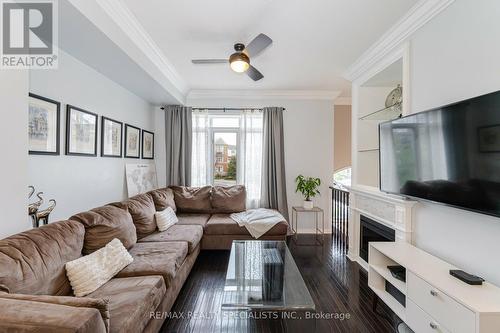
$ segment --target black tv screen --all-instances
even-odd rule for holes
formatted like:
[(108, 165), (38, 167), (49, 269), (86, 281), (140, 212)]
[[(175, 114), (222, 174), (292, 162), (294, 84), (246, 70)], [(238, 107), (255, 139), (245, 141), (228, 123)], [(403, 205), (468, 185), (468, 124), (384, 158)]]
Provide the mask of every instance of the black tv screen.
[(500, 216), (500, 91), (383, 123), (379, 124), (380, 154), (380, 189), (385, 192), (433, 201), (495, 216)]

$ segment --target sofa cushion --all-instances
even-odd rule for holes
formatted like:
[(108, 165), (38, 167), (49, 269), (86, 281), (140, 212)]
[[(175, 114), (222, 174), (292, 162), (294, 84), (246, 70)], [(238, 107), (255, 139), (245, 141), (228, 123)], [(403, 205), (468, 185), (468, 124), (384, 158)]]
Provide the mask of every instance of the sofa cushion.
[(71, 286), (66, 276), (65, 267), (66, 262), (79, 258), (83, 248), (85, 228), (82, 224), (71, 221), (63, 221), (53, 223), (8, 237), (0, 241), (0, 290), (7, 291), (11, 293), (57, 295), (71, 295)]
[(235, 185), (226, 187), (222, 186), (214, 186), (212, 190), (211, 199), (212, 208), (214, 213), (233, 213), (245, 211), (246, 207), (246, 191), (245, 186), (241, 185)]
[[(245, 227), (240, 227), (235, 221), (230, 218), (230, 214), (213, 214), (209, 220), (205, 228), (205, 234), (216, 235), (250, 235), (248, 231)], [(286, 221), (283, 221), (273, 226), (265, 235), (287, 235), (288, 225)]]
[[(100, 312), (103, 321), (107, 331), (109, 331), (109, 319), (110, 317), (108, 303), (110, 302), (106, 299), (96, 299), (88, 297), (61, 296), (39, 295), (14, 294), (0, 292), (0, 299), (8, 299), (25, 301), (38, 302), (48, 304), (56, 304), (74, 307), (96, 309)], [(39, 305), (40, 307), (44, 307), (44, 305)]]
[(115, 238), (119, 239), (127, 249), (136, 243), (137, 239), (136, 230), (131, 215), (127, 211), (111, 205), (95, 208), (89, 211), (80, 213), (73, 216), (69, 219), (82, 223), (85, 227), (85, 234), (83, 250), (83, 254), (89, 254), (103, 247)]
[(84, 296), (94, 291), (108, 281), (125, 267), (131, 263), (133, 259), (126, 249), (118, 239), (114, 239), (104, 247), (96, 251), (91, 254), (66, 263), (66, 272), (74, 292), (75, 296), (79, 297)]
[(164, 210), (168, 207), (171, 207), (174, 211), (175, 212), (176, 211), (176, 207), (174, 199), (174, 194), (171, 188), (162, 188), (162, 189), (158, 189), (148, 192), (151, 196), (154, 202), (156, 211), (160, 211)]
[(115, 277), (127, 277), (138, 276), (159, 275), (163, 276), (165, 283), (168, 289), (175, 276), (178, 269), (182, 264), (188, 252), (188, 246), (186, 242), (146, 242), (142, 243), (138, 243), (129, 250), (134, 260), (133, 262), (118, 273)]
[(77, 307), (57, 304), (43, 304), (43, 306), (38, 302), (23, 300), (6, 299), (0, 298), (0, 332), (19, 333), (64, 333), (68, 332), (89, 333), (105, 333), (107, 330), (101, 317), (101, 315), (97, 309)]
[(198, 187), (171, 186), (172, 191), (173, 189), (175, 202), (178, 211), (186, 213), (211, 213), (212, 208), (210, 199), (212, 186)]
[(154, 217), (156, 211), (154, 203), (152, 198), (148, 193), (137, 195), (127, 200), (120, 202), (111, 204), (114, 206), (128, 210), (132, 217), (134, 224), (136, 228), (138, 238), (143, 237), (155, 231), (156, 229), (156, 223)]
[(179, 221), (175, 224), (180, 225), (201, 225), (204, 229), (211, 215), (209, 214), (177, 214), (178, 219)]
[(103, 298), (109, 300), (110, 324), (110, 332), (142, 332), (150, 320), (150, 314), (156, 310), (164, 297), (166, 290), (164, 282), (160, 276), (147, 276), (143, 277), (115, 278), (111, 280), (92, 293), (87, 296), (93, 298)]
[(161, 232), (156, 232), (145, 237), (139, 240), (139, 242), (161, 242), (180, 241), (184, 241), (188, 243), (188, 253), (192, 253), (195, 248), (197, 247), (200, 242), (203, 235), (203, 228), (199, 225), (174, 225), (165, 231)]

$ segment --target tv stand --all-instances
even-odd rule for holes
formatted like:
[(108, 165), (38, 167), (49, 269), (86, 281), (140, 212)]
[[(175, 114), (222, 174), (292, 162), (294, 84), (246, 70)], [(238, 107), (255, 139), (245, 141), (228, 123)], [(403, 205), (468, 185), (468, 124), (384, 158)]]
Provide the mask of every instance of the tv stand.
[[(369, 244), (368, 271), (368, 285), (380, 299), (387, 305), (413, 330), (417, 333), (423, 332), (464, 333), (498, 333), (500, 325), (500, 288), (486, 282), (481, 285), (469, 285), (455, 278), (449, 274), (449, 269), (458, 269), (446, 262), (408, 243), (402, 242), (373, 242)], [(402, 281), (394, 277), (386, 266), (401, 265), (406, 269), (406, 281)]]

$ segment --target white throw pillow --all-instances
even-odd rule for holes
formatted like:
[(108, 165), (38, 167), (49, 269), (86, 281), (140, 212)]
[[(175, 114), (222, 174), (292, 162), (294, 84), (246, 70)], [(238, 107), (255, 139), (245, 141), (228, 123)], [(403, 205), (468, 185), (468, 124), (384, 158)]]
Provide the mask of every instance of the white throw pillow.
[(80, 297), (87, 295), (97, 289), (108, 281), (125, 267), (131, 263), (133, 259), (119, 239), (115, 238), (102, 248), (88, 255), (66, 263), (65, 267), (67, 275), (75, 295), (75, 296)]
[(161, 211), (155, 213), (155, 218), (159, 231), (164, 231), (166, 230), (178, 222), (178, 219), (175, 213), (171, 207), (167, 207), (165, 210)]

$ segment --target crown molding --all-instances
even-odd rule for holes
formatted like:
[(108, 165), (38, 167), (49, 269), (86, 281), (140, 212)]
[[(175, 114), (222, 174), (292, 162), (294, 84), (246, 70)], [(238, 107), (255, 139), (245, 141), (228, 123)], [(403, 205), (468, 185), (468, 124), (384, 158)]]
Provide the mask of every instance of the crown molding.
[(334, 100), (334, 105), (352, 105), (352, 97), (339, 97)]
[(340, 95), (341, 91), (317, 90), (205, 90), (192, 90), (188, 93), (187, 98), (189, 100), (204, 99), (276, 99), (299, 100), (335, 100)]
[(416, 31), (454, 2), (456, 0), (421, 0), (416, 4), (394, 25), (350, 66), (342, 76), (349, 81), (353, 81), (358, 78), (372, 66), (379, 61), (392, 50), (404, 41)]
[(98, 4), (106, 13), (125, 33), (130, 39), (149, 59), (180, 93), (185, 96), (188, 90), (187, 84), (151, 37), (126, 5), (121, 0), (97, 0)]

